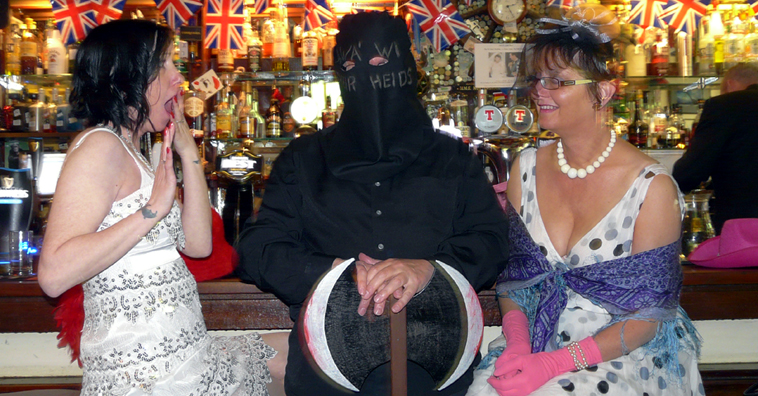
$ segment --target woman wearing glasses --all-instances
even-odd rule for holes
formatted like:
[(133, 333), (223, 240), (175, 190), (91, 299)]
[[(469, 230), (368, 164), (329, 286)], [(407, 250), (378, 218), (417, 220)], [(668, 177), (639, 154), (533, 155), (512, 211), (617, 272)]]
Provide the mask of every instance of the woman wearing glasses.
[(483, 360), (469, 395), (692, 395), (704, 394), (696, 359), (699, 346), (698, 335), (678, 303), (682, 277), (678, 256), (683, 202), (675, 182), (664, 167), (623, 140), (618, 140), (601, 116), (615, 91), (613, 70), (606, 68), (612, 59), (612, 39), (620, 32), (614, 14), (599, 5), (580, 5), (557, 19), (542, 19), (546, 24), (533, 41), (534, 46), (525, 55), (532, 97), (538, 106), (540, 126), (561, 136), (557, 143), (538, 149), (525, 150), (515, 162), (507, 192), (512, 249), (508, 267), (498, 278), (497, 289), (503, 321), (502, 335), (490, 345), (491, 353)]

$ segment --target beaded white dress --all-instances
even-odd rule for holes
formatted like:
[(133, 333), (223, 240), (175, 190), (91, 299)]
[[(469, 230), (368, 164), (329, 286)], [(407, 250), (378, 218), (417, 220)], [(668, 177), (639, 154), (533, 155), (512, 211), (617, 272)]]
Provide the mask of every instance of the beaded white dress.
[[(543, 223), (536, 194), (536, 149), (528, 149), (519, 154), (522, 190), (520, 214), (531, 236), (552, 265), (570, 269), (631, 255), (635, 221), (646, 196), (647, 190), (654, 177), (658, 175), (671, 176), (663, 165), (657, 164), (649, 165), (643, 169), (622, 198), (565, 256), (561, 256), (553, 246)], [(660, 369), (661, 363), (638, 347), (629, 354), (581, 371), (565, 373), (550, 380), (530, 395), (599, 396), (603, 394), (629, 396), (704, 396), (705, 392), (694, 354), (682, 347), (679, 352), (678, 378), (670, 378)], [(611, 321), (611, 315), (608, 311), (569, 289), (567, 306), (561, 314), (556, 335), (564, 345), (592, 336)], [(492, 356), (488, 355), (474, 374), (474, 381), (466, 396), (497, 396), (496, 392), (486, 381), (492, 374), (498, 353)], [(488, 346), (491, 353), (506, 347), (502, 333)], [(685, 207), (680, 194), (679, 203), (681, 209)], [(681, 327), (676, 330), (684, 335), (685, 330)]]
[[(83, 365), (82, 395), (267, 395), (266, 383), (272, 382), (265, 362), (275, 356), (276, 351), (262, 341), (259, 334), (253, 333), (230, 337), (211, 337), (206, 330), (196, 283), (177, 250), (185, 244), (179, 208), (175, 202), (168, 216), (162, 220), (135, 246), (121, 259), (83, 285), (85, 319), (81, 340), (81, 358)], [(142, 178), (140, 188), (128, 196), (114, 203), (97, 232), (107, 229), (144, 206), (150, 198), (154, 177), (143, 157), (139, 158), (119, 139), (138, 165)], [(116, 133), (104, 128), (97, 128), (87, 133), (72, 150), (77, 148), (92, 132)]]

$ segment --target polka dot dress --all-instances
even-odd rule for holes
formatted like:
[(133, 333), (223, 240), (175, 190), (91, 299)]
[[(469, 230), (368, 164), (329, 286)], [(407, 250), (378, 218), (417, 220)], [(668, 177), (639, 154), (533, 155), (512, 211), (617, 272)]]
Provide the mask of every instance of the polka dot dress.
[[(563, 263), (570, 269), (630, 255), (635, 222), (650, 183), (657, 174), (671, 177), (664, 166), (656, 164), (645, 167), (617, 205), (564, 256), (560, 256), (552, 245), (542, 221), (535, 193), (535, 175), (536, 149), (522, 151), (520, 158), (521, 180), (522, 184), (521, 215), (532, 237), (551, 263)], [(705, 395), (696, 359), (685, 351), (679, 354), (679, 375), (683, 381), (671, 381), (663, 370), (655, 370), (664, 366), (651, 356), (644, 357), (644, 350), (640, 348), (620, 358), (577, 372), (571, 372), (554, 378), (531, 395), (574, 395), (591, 396), (606, 395)], [(572, 341), (579, 341), (594, 334), (611, 321), (611, 314), (569, 289), (568, 294), (568, 303), (559, 320), (556, 336), (559, 343), (565, 345)], [(483, 389), (475, 394), (482, 395), (497, 395), (490, 386), (488, 392)], [(680, 195), (680, 208), (685, 207)]]

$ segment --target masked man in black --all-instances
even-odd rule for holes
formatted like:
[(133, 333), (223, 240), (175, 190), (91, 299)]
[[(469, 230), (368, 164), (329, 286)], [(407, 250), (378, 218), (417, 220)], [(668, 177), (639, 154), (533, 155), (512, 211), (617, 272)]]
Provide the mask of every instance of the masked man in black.
[[(490, 286), (504, 267), (508, 253), (508, 223), (485, 176), (480, 162), (461, 141), (436, 133), (416, 94), (417, 74), (404, 21), (384, 13), (363, 13), (343, 17), (334, 51), (336, 72), (345, 106), (338, 124), (321, 132), (294, 140), (276, 159), (257, 220), (243, 232), (237, 244), (240, 260), (239, 277), (275, 294), (290, 307), (291, 318), (295, 321), (310, 290), (323, 274), (345, 259), (356, 258), (356, 283), (362, 299), (357, 312), (362, 315), (380, 315), (392, 293), (400, 300), (389, 308), (398, 313), (430, 280), (435, 270), (428, 260), (438, 260), (460, 271), (477, 291)], [(288, 396), (354, 394), (329, 384), (308, 363), (298, 339), (296, 322), (290, 337), (285, 389)], [(459, 379), (441, 392), (433, 391), (433, 383), (424, 369), (408, 361), (409, 395), (463, 395), (472, 380), (472, 367)], [(389, 395), (389, 364), (376, 369), (366, 380), (359, 395)]]

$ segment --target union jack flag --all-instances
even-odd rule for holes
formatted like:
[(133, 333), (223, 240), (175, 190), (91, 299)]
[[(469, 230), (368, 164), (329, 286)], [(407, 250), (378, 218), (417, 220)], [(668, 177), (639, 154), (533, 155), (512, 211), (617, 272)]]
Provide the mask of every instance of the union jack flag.
[(585, 1), (581, 0), (547, 0), (546, 5), (547, 6), (558, 6), (562, 8), (569, 8), (577, 6), (577, 5), (585, 3)]
[(325, 0), (306, 0), (305, 4), (304, 25), (304, 31), (309, 31), (320, 27), (331, 21), (337, 20), (335, 16), (328, 5)]
[(266, 9), (270, 7), (270, 1), (268, 0), (255, 0), (253, 10), (255, 14), (263, 14)]
[(421, 30), (427, 35), (434, 46), (436, 51), (439, 52), (451, 45), (470, 32), (470, 28), (464, 22), (453, 4), (448, 0), (413, 0), (405, 5), (413, 15)]
[(710, 4), (710, 0), (671, 0), (667, 5), (660, 17), (670, 26), (675, 28), (676, 32), (683, 31), (692, 34), (696, 31), (701, 18), (707, 13), (707, 5)]
[(119, 19), (121, 17), (126, 0), (92, 0), (91, 3), (96, 15), (96, 21), (97, 25), (101, 25), (110, 21)]
[(92, 7), (92, 0), (50, 0), (54, 17), (55, 17), (58, 30), (61, 31), (62, 39), (65, 44), (71, 44), (76, 42), (85, 38), (88, 32), (97, 26), (96, 18), (96, 14)]
[(667, 4), (668, 0), (631, 0), (632, 9), (628, 18), (627, 17), (627, 22), (638, 25), (643, 28), (654, 26), (660, 28), (662, 28), (666, 26), (660, 17), (663, 12), (663, 6)]
[(192, 16), (201, 8), (203, 4), (202, 0), (154, 0), (158, 9), (162, 14), (170, 27), (174, 30), (180, 26), (187, 23)]
[(206, 19), (206, 38), (204, 44), (206, 48), (231, 49), (239, 49), (243, 47), (244, 40), (243, 35), (243, 27), (245, 23), (244, 8), (244, 0), (208, 0)]

